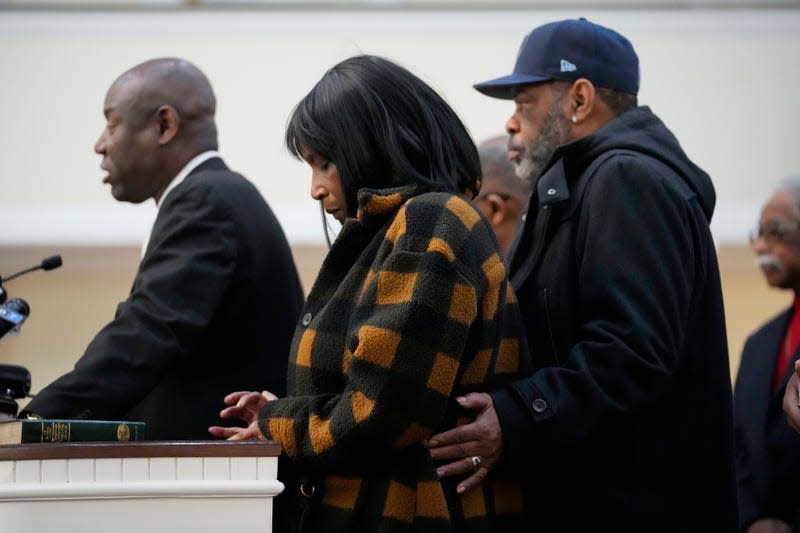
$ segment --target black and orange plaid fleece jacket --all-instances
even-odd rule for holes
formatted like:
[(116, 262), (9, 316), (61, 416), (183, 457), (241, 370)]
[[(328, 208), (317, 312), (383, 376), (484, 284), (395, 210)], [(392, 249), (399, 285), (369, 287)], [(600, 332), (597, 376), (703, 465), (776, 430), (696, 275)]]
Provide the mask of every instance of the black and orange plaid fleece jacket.
[[(266, 437), (280, 443), (291, 469), (319, 477), (317, 500), (309, 518), (314, 532), (513, 531), (520, 528), (524, 505), (521, 482), (488, 477), (482, 486), (458, 497), (453, 480), (439, 481), (425, 442), (432, 434), (464, 421), (454, 397), (472, 391), (489, 391), (529, 371), (521, 318), (490, 225), (465, 198), (446, 193), (417, 193), (413, 186), (379, 191), (360, 191), (358, 219), (348, 221), (330, 250), (305, 305), (292, 344), (287, 398), (268, 403), (259, 414), (259, 427)], [(294, 483), (279, 474), (289, 492), (298, 490)]]

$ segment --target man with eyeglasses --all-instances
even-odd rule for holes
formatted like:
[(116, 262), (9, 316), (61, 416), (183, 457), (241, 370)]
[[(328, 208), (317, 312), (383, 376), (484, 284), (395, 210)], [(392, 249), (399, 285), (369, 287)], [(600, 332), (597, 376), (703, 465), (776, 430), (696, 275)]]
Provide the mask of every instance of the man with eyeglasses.
[(800, 435), (791, 428), (782, 410), (787, 383), (793, 375), (800, 345), (800, 228), (800, 176), (782, 180), (762, 210), (758, 226), (749, 236), (757, 261), (769, 286), (795, 291), (794, 302), (791, 307), (770, 320), (748, 338), (744, 348), (734, 390), (734, 417), (736, 441), (737, 479), (742, 530), (751, 533), (800, 531)]

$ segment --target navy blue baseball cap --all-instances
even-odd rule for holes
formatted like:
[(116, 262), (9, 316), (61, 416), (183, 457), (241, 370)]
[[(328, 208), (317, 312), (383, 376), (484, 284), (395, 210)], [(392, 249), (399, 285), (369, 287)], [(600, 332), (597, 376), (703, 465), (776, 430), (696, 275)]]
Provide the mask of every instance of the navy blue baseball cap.
[(637, 55), (628, 39), (613, 30), (580, 18), (549, 23), (535, 28), (523, 40), (512, 74), (474, 85), (475, 89), (491, 97), (512, 100), (512, 87), (521, 85), (553, 80), (575, 81), (580, 78), (586, 78), (596, 86), (636, 95), (639, 88), (639, 63)]

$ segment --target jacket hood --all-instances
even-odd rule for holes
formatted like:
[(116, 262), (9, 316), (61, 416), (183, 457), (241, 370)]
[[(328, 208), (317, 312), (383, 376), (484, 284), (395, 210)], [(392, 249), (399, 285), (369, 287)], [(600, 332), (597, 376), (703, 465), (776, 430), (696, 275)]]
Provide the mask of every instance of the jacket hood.
[(560, 158), (564, 157), (570, 160), (577, 160), (586, 165), (605, 152), (614, 149), (624, 149), (639, 152), (659, 160), (674, 170), (697, 195), (707, 219), (711, 220), (716, 200), (715, 190), (708, 174), (690, 160), (675, 137), (655, 114), (646, 105), (626, 112), (612, 120), (595, 133), (559, 147), (549, 161), (548, 167)]

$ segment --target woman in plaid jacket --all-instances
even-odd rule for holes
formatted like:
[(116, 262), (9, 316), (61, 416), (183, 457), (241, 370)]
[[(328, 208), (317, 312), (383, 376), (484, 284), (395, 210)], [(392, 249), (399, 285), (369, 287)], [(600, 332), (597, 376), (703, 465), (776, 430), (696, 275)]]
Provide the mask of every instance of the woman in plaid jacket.
[[(471, 391), (488, 391), (529, 371), (521, 318), (491, 226), (469, 201), (480, 187), (478, 154), (466, 130), (451, 108), (428, 85), (400, 66), (376, 56), (356, 56), (333, 66), (295, 109), (287, 127), (286, 142), (291, 153), (311, 165), (312, 175), (311, 196), (343, 224), (304, 306), (291, 348), (287, 397), (279, 400), (269, 393), (241, 392), (228, 395), (222, 417), (248, 420), (249, 428), (211, 428), (218, 437), (271, 439), (280, 443), (284, 453), (278, 475), (287, 487), (276, 505), (275, 531), (351, 532), (460, 531), (517, 531), (523, 527), (522, 513), (526, 506), (520, 480), (503, 479), (501, 470), (494, 470), (477, 489), (458, 494), (456, 482), (439, 480), (425, 440), (433, 433), (465, 421), (456, 398)], [(477, 457), (470, 459), (475, 469), (484, 469)]]

